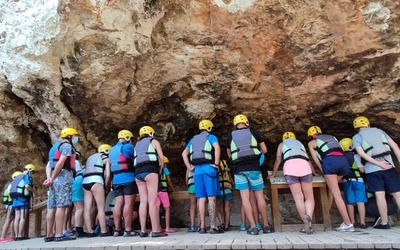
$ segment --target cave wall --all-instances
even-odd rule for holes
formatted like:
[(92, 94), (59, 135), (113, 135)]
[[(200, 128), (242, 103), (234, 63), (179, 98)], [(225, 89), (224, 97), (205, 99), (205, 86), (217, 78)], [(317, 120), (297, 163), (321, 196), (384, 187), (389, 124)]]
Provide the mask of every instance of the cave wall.
[[(272, 167), (275, 152), (284, 131), (293, 131), (303, 142), (307, 143), (306, 132), (310, 125), (319, 125), (323, 131), (341, 138), (353, 135), (352, 120), (359, 115), (366, 115), (374, 126), (383, 127), (396, 141), (400, 141), (400, 107), (399, 103), (400, 67), (399, 55), (400, 3), (396, 1), (341, 0), (337, 1), (311, 0), (190, 0), (113, 0), (47, 0), (8, 0), (0, 2), (0, 140), (0, 167), (4, 173), (0, 178), (2, 183), (10, 177), (13, 171), (31, 162), (39, 168), (38, 183), (43, 180), (48, 149), (59, 137), (60, 130), (65, 127), (75, 127), (80, 133), (79, 149), (86, 158), (102, 143), (115, 144), (118, 131), (127, 128), (136, 134), (142, 125), (153, 125), (165, 153), (170, 159), (174, 182), (183, 187), (184, 166), (180, 155), (188, 139), (197, 132), (197, 124), (200, 119), (211, 119), (215, 125), (215, 132), (224, 147), (226, 136), (233, 127), (232, 120), (237, 113), (244, 113), (249, 117), (251, 126), (259, 130), (264, 137), (269, 150), (266, 168)], [(45, 195), (45, 190), (38, 184), (39, 193)]]

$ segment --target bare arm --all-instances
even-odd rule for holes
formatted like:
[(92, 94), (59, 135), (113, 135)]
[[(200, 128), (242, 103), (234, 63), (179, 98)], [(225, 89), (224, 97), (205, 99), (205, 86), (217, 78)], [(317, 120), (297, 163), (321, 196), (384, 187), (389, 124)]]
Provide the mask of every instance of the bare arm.
[(194, 167), (190, 164), (189, 157), (189, 151), (186, 147), (182, 153), (182, 158), (186, 167), (188, 170), (189, 171), (193, 171), (194, 169)]
[(400, 163), (400, 149), (397, 143), (390, 138), (388, 140), (389, 145), (393, 151), (396, 156), (397, 159)]
[(171, 191), (175, 191), (175, 189), (173, 185), (169, 174), (168, 176), (166, 176), (167, 181), (168, 185), (171, 190)]
[(283, 143), (280, 143), (277, 150), (276, 157), (274, 165), (272, 174), (269, 176), (267, 177), (270, 178), (274, 178), (282, 161), (282, 151)]
[(267, 148), (265, 142), (260, 142), (259, 144), (260, 150), (261, 148), (262, 153), (266, 154), (267, 152)]
[(158, 156), (159, 161), (160, 171), (161, 171), (162, 167), (163, 169), (164, 163), (164, 157), (162, 149), (160, 144), (157, 140), (153, 139), (152, 142), (153, 147), (155, 148)]
[(389, 169), (393, 167), (389, 162), (383, 161), (378, 161), (373, 158), (364, 152), (364, 151), (361, 146), (360, 146), (356, 148), (357, 154), (362, 158), (369, 162), (382, 168), (383, 169)]
[(105, 183), (104, 184), (107, 191), (110, 185), (110, 179), (111, 175), (110, 166), (110, 160), (111, 159), (107, 158), (103, 160), (103, 162), (105, 165), (104, 175), (105, 179)]
[(308, 145), (309, 150), (310, 154), (311, 155), (314, 162), (320, 170), (322, 174), (323, 172), (322, 168), (321, 163), (317, 155), (317, 153), (315, 149), (317, 145), (316, 142), (316, 140), (313, 140), (309, 142)]
[(214, 168), (219, 169), (219, 165), (220, 161), (221, 151), (220, 146), (218, 142), (214, 142), (216, 143), (213, 143), (215, 158), (215, 162), (212, 165)]

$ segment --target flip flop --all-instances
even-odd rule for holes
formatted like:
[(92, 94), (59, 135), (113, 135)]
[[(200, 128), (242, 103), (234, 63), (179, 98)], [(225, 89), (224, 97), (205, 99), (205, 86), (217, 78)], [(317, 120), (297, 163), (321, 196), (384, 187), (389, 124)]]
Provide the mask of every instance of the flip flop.
[(309, 215), (305, 215), (304, 217), (303, 215), (303, 219), (302, 217), (304, 224), (304, 229), (307, 234), (311, 234), (311, 219)]
[(0, 239), (1, 244), (3, 242), (9, 242), (14, 240), (14, 238), (2, 238), (4, 239)]
[(310, 233), (307, 233), (305, 229), (304, 228), (300, 230), (300, 233), (311, 234), (314, 232), (311, 226), (310, 229)]

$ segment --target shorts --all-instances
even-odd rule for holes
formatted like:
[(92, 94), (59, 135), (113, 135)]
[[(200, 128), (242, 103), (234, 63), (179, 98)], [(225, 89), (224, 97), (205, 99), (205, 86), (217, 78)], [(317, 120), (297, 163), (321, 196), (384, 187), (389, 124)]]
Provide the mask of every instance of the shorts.
[(261, 172), (262, 171), (242, 171), (234, 175), (235, 188), (238, 190), (242, 190), (249, 189), (253, 191), (256, 191), (261, 190), (265, 187)]
[(13, 197), (13, 202), (12, 206), (14, 207), (15, 211), (18, 211), (22, 209), (29, 209), (30, 207), (30, 198), (28, 198), (23, 196), (19, 196), (14, 198)]
[(343, 176), (347, 175), (350, 170), (350, 167), (348, 162), (345, 157), (346, 156), (335, 156), (329, 155), (325, 157), (324, 157), (322, 161), (322, 167), (324, 175), (334, 175)]
[(220, 201), (229, 201), (233, 200), (233, 197), (232, 190), (228, 188), (224, 188), (226, 189), (221, 190), (220, 195), (217, 196), (217, 200)]
[(113, 185), (113, 189), (115, 197), (117, 197), (127, 195), (134, 195), (138, 194), (138, 188), (136, 182), (130, 182), (132, 183), (123, 184)]
[(15, 208), (11, 205), (5, 205), (5, 208), (8, 214), (8, 211), (12, 212), (10, 214), (10, 215), (14, 215), (15, 213)]
[(194, 184), (193, 184), (189, 186), (188, 191), (189, 194), (195, 194), (195, 188)]
[(143, 173), (136, 174), (135, 177), (137, 180), (145, 182), (145, 178), (150, 174), (153, 172), (141, 172)]
[(285, 175), (284, 177), (286, 181), (286, 183), (290, 185), (290, 184), (301, 183), (312, 183), (313, 179), (313, 178), (312, 174), (310, 174), (300, 177), (288, 175)]
[(166, 208), (170, 207), (170, 202), (168, 192), (163, 192), (161, 191), (157, 193), (157, 195), (156, 206), (160, 206), (162, 202), (163, 207)]
[(95, 182), (91, 183), (86, 183), (82, 185), (84, 190), (89, 191), (91, 191), (92, 187), (98, 182)]
[(362, 203), (366, 203), (367, 201), (366, 188), (364, 182), (359, 181), (355, 180), (352, 180), (348, 181), (343, 181), (342, 185), (343, 185), (344, 196), (344, 200), (346, 204), (355, 204), (360, 202)]
[(398, 174), (394, 168), (391, 168), (393, 169), (378, 171), (366, 174), (366, 180), (368, 188), (368, 192), (375, 193), (373, 192), (384, 191), (391, 193), (395, 193), (400, 191), (400, 183)]
[(219, 195), (220, 191), (219, 184), (219, 180), (218, 173), (216, 172), (214, 173), (208, 173), (198, 174), (194, 176), (195, 196), (197, 198), (206, 198), (211, 196), (215, 196)]
[(76, 202), (83, 201), (84, 199), (84, 194), (82, 186), (82, 182), (83, 178), (84, 177), (80, 176), (74, 179), (72, 186), (72, 202)]
[(48, 207), (49, 209), (53, 209), (59, 207), (64, 207), (71, 206), (72, 204), (72, 190), (73, 176), (72, 172), (68, 170), (62, 169), (58, 176), (57, 176), (53, 182), (53, 184), (49, 187), (48, 196)]

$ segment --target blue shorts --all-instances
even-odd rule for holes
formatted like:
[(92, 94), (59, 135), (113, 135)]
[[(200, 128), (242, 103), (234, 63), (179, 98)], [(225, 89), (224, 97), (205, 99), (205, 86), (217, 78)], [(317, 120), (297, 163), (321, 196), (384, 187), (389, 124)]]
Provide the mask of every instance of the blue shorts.
[(18, 211), (19, 210), (28, 208), (29, 210), (30, 206), (30, 198), (28, 198), (23, 196), (20, 196), (13, 198), (13, 202), (12, 207), (13, 205), (14, 209)]
[(344, 200), (346, 204), (355, 204), (359, 202), (363, 203), (367, 203), (367, 199), (365, 183), (360, 181), (354, 180), (346, 181), (348, 180), (344, 181), (343, 182)]
[(145, 182), (145, 178), (151, 173), (153, 172), (143, 172), (135, 175), (135, 179), (137, 179), (137, 180)]
[(83, 177), (84, 176), (76, 176), (74, 180), (72, 186), (72, 202), (76, 202), (83, 201), (84, 199), (84, 194), (82, 185)]
[(233, 197), (232, 190), (228, 188), (223, 189), (225, 190), (221, 190), (220, 195), (217, 196), (217, 200), (222, 201), (229, 201), (233, 200)]
[(238, 190), (242, 190), (249, 189), (253, 191), (256, 191), (261, 190), (265, 187), (261, 172), (262, 171), (242, 171), (234, 175), (235, 188)]
[(218, 196), (220, 193), (219, 179), (218, 172), (214, 172), (216, 173), (206, 173), (194, 175), (195, 197), (198, 198), (206, 198), (212, 196)]
[(391, 193), (395, 193), (400, 191), (400, 183), (398, 174), (394, 168), (391, 168), (393, 169), (378, 171), (366, 174), (366, 179), (368, 187), (368, 192), (375, 193), (373, 192), (384, 191)]
[(324, 175), (334, 175), (343, 176), (347, 175), (350, 170), (350, 167), (348, 162), (344, 156), (329, 155), (325, 157), (324, 157), (322, 161), (322, 167)]
[(311, 183), (313, 181), (313, 177), (312, 174), (310, 174), (300, 177), (288, 175), (285, 175), (284, 177), (286, 181), (286, 183), (290, 185), (290, 184), (301, 183)]

